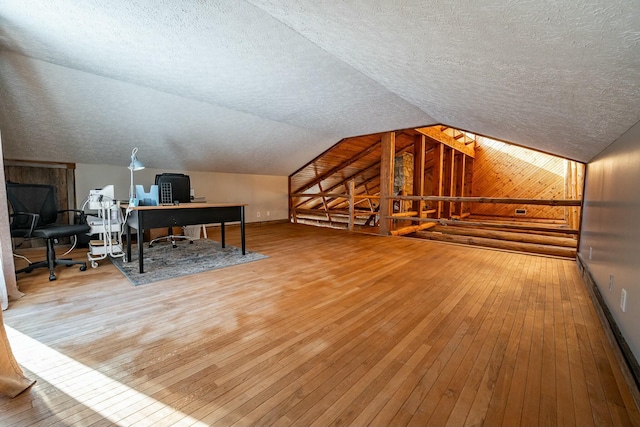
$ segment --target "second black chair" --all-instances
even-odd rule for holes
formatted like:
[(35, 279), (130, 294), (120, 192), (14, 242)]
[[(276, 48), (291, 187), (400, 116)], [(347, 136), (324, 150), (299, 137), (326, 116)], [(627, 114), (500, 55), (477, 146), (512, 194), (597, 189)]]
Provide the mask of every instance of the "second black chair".
[(49, 281), (57, 280), (54, 269), (56, 265), (80, 265), (80, 271), (86, 270), (86, 262), (67, 259), (57, 259), (54, 246), (58, 238), (67, 237), (88, 233), (91, 227), (86, 224), (65, 224), (56, 222), (59, 214), (66, 212), (83, 213), (78, 210), (59, 210), (57, 205), (55, 187), (51, 185), (7, 183), (7, 197), (12, 209), (10, 226), (12, 237), (33, 238), (42, 238), (46, 240), (47, 248), (47, 260), (31, 263), (26, 267), (15, 272), (31, 272), (34, 268), (48, 267), (50, 271)]

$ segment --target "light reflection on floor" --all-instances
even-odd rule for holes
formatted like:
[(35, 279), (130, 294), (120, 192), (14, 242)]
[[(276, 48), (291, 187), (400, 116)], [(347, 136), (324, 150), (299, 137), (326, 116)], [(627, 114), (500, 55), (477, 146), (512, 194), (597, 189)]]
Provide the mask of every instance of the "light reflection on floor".
[[(10, 344), (19, 365), (39, 377), (30, 379), (42, 379), (90, 410), (86, 415), (97, 414), (118, 425), (131, 425), (138, 422), (148, 425), (159, 422), (164, 425), (205, 426), (207, 425), (169, 406), (107, 376), (53, 349), (10, 327), (5, 325)], [(38, 382), (30, 392), (37, 393)]]

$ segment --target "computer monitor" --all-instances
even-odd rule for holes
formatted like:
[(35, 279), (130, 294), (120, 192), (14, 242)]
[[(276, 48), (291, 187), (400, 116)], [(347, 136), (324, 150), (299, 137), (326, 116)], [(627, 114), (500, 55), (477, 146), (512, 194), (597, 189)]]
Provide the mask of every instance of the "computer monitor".
[(187, 203), (191, 202), (190, 195), (190, 179), (188, 175), (171, 173), (156, 174), (155, 183), (158, 186), (159, 200), (161, 204), (182, 203)]

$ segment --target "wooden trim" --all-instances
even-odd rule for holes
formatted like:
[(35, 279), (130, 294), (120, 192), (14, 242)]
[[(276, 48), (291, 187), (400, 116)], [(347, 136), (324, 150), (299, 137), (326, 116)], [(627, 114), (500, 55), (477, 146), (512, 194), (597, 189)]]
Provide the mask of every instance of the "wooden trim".
[(29, 161), (21, 160), (5, 159), (4, 166), (32, 167), (41, 167), (57, 169), (69, 169), (73, 170), (77, 167), (75, 163), (52, 162), (44, 161)]

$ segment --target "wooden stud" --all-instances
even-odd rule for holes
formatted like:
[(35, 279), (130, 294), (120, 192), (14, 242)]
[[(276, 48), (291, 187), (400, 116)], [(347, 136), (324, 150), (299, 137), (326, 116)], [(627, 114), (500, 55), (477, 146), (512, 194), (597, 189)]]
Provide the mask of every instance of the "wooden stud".
[[(425, 143), (426, 137), (423, 135), (416, 135), (414, 146), (414, 165), (413, 188), (413, 196), (424, 196), (424, 181), (425, 159)], [(421, 216), (423, 201), (414, 201), (412, 210), (419, 212), (419, 216)]]
[(356, 181), (352, 180), (348, 182), (349, 204), (349, 223), (348, 227), (349, 231), (354, 231), (354, 224), (355, 202), (355, 198), (354, 200), (355, 192), (355, 182)]
[(384, 133), (382, 140), (382, 147), (380, 167), (380, 216), (381, 216), (379, 232), (382, 235), (389, 235), (391, 227), (391, 221), (387, 219), (382, 219), (392, 214), (392, 201), (391, 197), (393, 192), (394, 167), (395, 147), (395, 132)]
[[(434, 153), (434, 181), (435, 189), (434, 196), (439, 197), (443, 196), (444, 168), (444, 144), (438, 144)], [(441, 218), (442, 216), (443, 202), (438, 199), (436, 209), (436, 218)]]

